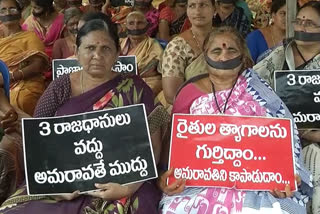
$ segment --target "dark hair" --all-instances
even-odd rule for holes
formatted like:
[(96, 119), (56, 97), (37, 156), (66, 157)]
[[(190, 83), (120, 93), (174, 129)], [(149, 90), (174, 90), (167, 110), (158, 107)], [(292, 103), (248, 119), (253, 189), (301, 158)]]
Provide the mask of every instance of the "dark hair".
[(226, 2), (223, 1), (223, 0), (218, 0), (217, 3), (221, 4), (219, 3), (230, 4), (236, 5), (237, 0), (229, 0)]
[(43, 8), (43, 10), (44, 10), (51, 13), (55, 11), (54, 7), (53, 6), (53, 0), (30, 0), (34, 2), (35, 2), (36, 5)]
[[(213, 6), (215, 5), (215, 0), (210, 0)], [(189, 0), (185, 1), (188, 3)]]
[(81, 18), (80, 20), (86, 22), (90, 21), (91, 20), (97, 19), (105, 21), (107, 24), (107, 22), (111, 22), (111, 20), (110, 16), (107, 15), (101, 12), (88, 12), (90, 13), (85, 13)]
[(71, 7), (67, 9), (64, 12), (64, 22), (66, 25), (68, 21), (72, 18), (78, 16), (78, 17), (82, 16), (83, 13), (82, 12), (79, 8), (73, 7)]
[(22, 7), (21, 6), (17, 0), (0, 0), (0, 3), (4, 1), (11, 1), (15, 2), (16, 6), (20, 13), (22, 11)]
[(279, 9), (285, 5), (286, 5), (286, 0), (273, 0), (271, 6), (271, 11), (270, 9), (271, 14), (275, 13), (274, 14), (278, 12)]
[(320, 2), (318, 1), (311, 1), (305, 4), (300, 8), (298, 12), (302, 9), (308, 7), (310, 7), (314, 9), (318, 14), (320, 17)]
[(117, 28), (112, 25), (114, 25), (111, 21), (107, 22), (104, 20), (98, 19), (94, 19), (86, 22), (85, 23), (79, 30), (77, 34), (76, 40), (76, 44), (77, 48), (79, 48), (81, 44), (81, 39), (89, 33), (95, 31), (105, 31), (111, 37), (115, 44), (117, 51), (119, 51), (120, 47), (119, 42), (119, 38), (116, 30)]

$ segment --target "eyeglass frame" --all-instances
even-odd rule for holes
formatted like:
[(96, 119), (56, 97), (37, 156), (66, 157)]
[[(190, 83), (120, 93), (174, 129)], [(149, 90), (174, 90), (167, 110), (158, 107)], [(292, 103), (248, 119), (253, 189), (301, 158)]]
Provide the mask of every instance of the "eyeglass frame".
[(12, 7), (8, 8), (1, 8), (0, 10), (0, 14), (3, 15), (4, 15), (9, 12), (9, 14), (17, 14), (21, 11), (17, 8), (15, 7)]
[[(306, 19), (295, 19), (297, 20), (293, 20), (291, 23), (294, 25), (298, 26), (302, 26), (306, 28), (320, 28), (320, 25), (315, 24), (312, 20)], [(312, 24), (312, 26), (310, 25), (311, 26), (306, 26), (306, 22), (307, 24), (308, 22)], [(298, 23), (299, 22), (301, 23)]]

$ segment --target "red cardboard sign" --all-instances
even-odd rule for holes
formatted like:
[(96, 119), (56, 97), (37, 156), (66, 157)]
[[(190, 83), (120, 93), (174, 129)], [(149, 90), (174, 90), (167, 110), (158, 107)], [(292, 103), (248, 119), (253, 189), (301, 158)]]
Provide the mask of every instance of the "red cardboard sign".
[(240, 117), (221, 115), (196, 115), (174, 114), (173, 118), (169, 166), (171, 168), (175, 168), (174, 173), (168, 180), (168, 184), (172, 183), (175, 179), (186, 179), (186, 186), (209, 186), (233, 188), (245, 190), (272, 190), (276, 188), (281, 191), (284, 191), (286, 184), (290, 184), (291, 190), (296, 190), (293, 151), (292, 142), (293, 138), (290, 119), (284, 119), (253, 117)]

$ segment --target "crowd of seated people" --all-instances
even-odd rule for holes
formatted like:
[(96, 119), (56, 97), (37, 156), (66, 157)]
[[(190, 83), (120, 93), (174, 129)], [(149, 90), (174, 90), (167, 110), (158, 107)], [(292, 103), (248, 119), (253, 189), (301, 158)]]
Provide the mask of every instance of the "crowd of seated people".
[[(193, 206), (193, 213), (213, 213), (213, 207), (220, 203), (227, 213), (314, 213), (320, 213), (320, 131), (316, 129), (295, 130), (292, 146), (295, 152), (295, 165), (298, 188), (294, 193), (288, 188), (284, 193), (277, 190), (252, 192), (217, 187), (203, 188), (186, 187), (185, 180), (177, 180), (171, 185), (166, 184), (167, 178), (172, 175), (174, 169), (168, 169), (170, 127), (172, 114), (218, 114), (266, 117), (270, 115), (276, 118), (288, 118), (294, 121), (289, 110), (274, 91), (274, 72), (278, 70), (318, 70), (320, 66), (320, 39), (314, 35), (320, 34), (320, 1), (298, 0), (296, 19), (287, 24), (287, 0), (110, 0), (0, 0), (0, 206), (0, 213), (16, 214), (21, 213), (83, 213), (87, 214), (100, 213), (190, 213), (189, 205), (201, 197), (208, 208), (208, 212), (199, 206)], [(99, 191), (82, 194), (76, 192), (65, 195), (34, 197), (27, 194), (24, 170), (21, 119), (31, 117), (39, 118), (77, 114), (98, 110), (132, 105), (138, 103), (144, 103), (149, 121), (156, 121), (157, 126), (150, 133), (154, 155), (157, 163), (159, 175), (157, 179), (124, 186), (112, 183), (95, 185)], [(82, 71), (64, 75), (53, 81), (52, 60), (73, 59), (81, 65)], [(119, 56), (129, 56), (136, 55), (137, 75), (120, 75), (112, 70)], [(262, 104), (248, 93), (249, 88), (254, 91), (270, 103)], [(292, 38), (286, 38), (287, 25), (293, 26), (296, 35)], [(230, 196), (221, 201), (213, 199), (217, 197)], [(225, 65), (232, 60), (234, 67)], [(90, 66), (93, 61), (100, 66)]]

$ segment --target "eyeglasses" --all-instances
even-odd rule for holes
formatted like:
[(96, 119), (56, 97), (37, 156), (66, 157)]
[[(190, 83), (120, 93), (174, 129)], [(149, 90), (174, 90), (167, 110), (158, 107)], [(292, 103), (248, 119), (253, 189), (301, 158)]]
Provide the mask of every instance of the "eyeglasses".
[(292, 24), (296, 26), (304, 26), (304, 27), (309, 29), (320, 28), (320, 25), (318, 25), (311, 20), (295, 19), (297, 20), (292, 21)]
[(0, 10), (0, 14), (3, 15), (4, 15), (8, 12), (10, 14), (15, 14), (19, 13), (19, 10), (16, 8), (1, 8)]

